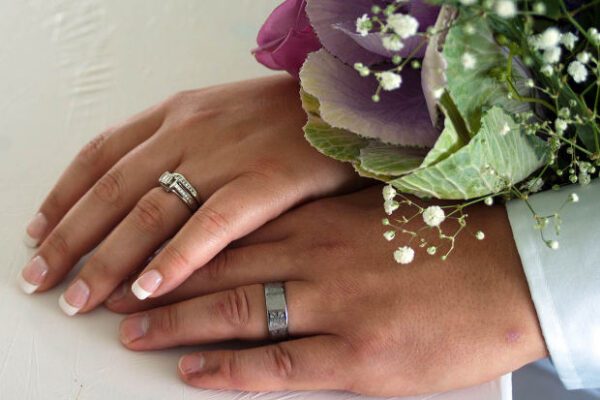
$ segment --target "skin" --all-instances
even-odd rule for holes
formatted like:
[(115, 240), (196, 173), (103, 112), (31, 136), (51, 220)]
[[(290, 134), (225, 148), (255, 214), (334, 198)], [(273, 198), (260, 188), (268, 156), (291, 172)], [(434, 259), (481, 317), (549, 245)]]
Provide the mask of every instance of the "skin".
[[(391, 253), (409, 239), (401, 235), (393, 243), (382, 239), (381, 187), (373, 187), (351, 195), (317, 201), (289, 212), (226, 249), (174, 291), (160, 298), (140, 302), (127, 291), (117, 292), (106, 304), (111, 310), (133, 314), (124, 319), (120, 328), (121, 341), (129, 349), (139, 351), (160, 349), (179, 345), (202, 344), (237, 339), (251, 341), (254, 347), (240, 350), (201, 351), (184, 356), (178, 366), (178, 374), (188, 384), (202, 388), (258, 391), (336, 389), (380, 396), (401, 396), (450, 390), (485, 382), (548, 355), (504, 208), (500, 206), (475, 206), (469, 209), (469, 230), (485, 229), (487, 239), (479, 241), (467, 233), (461, 235), (456, 249), (445, 262), (418, 249), (414, 263), (404, 267), (395, 263)], [(260, 342), (268, 337), (262, 282), (285, 281), (288, 307), (290, 340), (266, 345)], [(394, 216), (409, 215), (415, 210), (402, 208)], [(414, 219), (412, 228), (422, 227), (424, 222)]]
[[(88, 252), (100, 245), (72, 282), (84, 282), (89, 289), (89, 296), (78, 312), (88, 312), (103, 302), (121, 282), (141, 271), (158, 270), (164, 279), (153, 296), (160, 296), (176, 288), (193, 272), (204, 265), (231, 242), (246, 235), (289, 209), (312, 199), (353, 191), (363, 185), (350, 166), (333, 161), (314, 150), (304, 139), (302, 129), (306, 117), (299, 100), (297, 82), (286, 76), (275, 76), (178, 94), (98, 136), (82, 149), (44, 201), (40, 211), (48, 221), (40, 235), (40, 245), (35, 256), (42, 256), (49, 269), (37, 291), (42, 292), (50, 289), (62, 281), (77, 262)], [(178, 197), (158, 187), (158, 177), (166, 170), (181, 172), (198, 190), (204, 205), (193, 215)], [(148, 266), (144, 263), (165, 241), (173, 239)]]

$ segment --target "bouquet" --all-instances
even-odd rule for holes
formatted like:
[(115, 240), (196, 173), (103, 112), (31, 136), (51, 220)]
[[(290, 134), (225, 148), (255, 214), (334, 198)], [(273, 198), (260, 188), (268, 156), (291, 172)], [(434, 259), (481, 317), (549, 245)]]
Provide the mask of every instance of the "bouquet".
[[(514, 198), (528, 202), (529, 194), (577, 183), (584, 186), (597, 176), (600, 159), (600, 1), (456, 0), (288, 0), (275, 10), (259, 34), (255, 56), (268, 67), (287, 70), (300, 78), (302, 103), (309, 120), (304, 128), (306, 139), (322, 153), (337, 160), (351, 163), (359, 174), (386, 182), (383, 192), (384, 210), (390, 217), (383, 220), (387, 241), (402, 236), (406, 241), (393, 253), (397, 263), (411, 263), (418, 247), (445, 260), (454, 247), (456, 238), (467, 226), (467, 207), (482, 202), (488, 205)], [(550, 215), (540, 215), (531, 207), (534, 224), (548, 248), (559, 248), (560, 210)], [(579, 201), (578, 193), (570, 192), (562, 206)], [(408, 223), (416, 219), (423, 220), (420, 230), (408, 229)], [(421, 206), (418, 199), (427, 199), (440, 205)], [(450, 232), (444, 225), (449, 219), (455, 221)], [(472, 233), (482, 241), (486, 233), (479, 231)], [(397, 215), (399, 210), (412, 210), (409, 215)], [(433, 238), (423, 233), (434, 230)], [(555, 232), (549, 237), (548, 228)]]

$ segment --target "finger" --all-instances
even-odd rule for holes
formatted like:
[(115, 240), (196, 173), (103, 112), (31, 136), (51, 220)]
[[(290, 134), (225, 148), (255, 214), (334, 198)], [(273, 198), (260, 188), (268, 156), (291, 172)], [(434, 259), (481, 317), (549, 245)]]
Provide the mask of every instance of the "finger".
[[(84, 265), (64, 294), (60, 304), (66, 307), (62, 309), (70, 315), (91, 310), (104, 301), (122, 281), (126, 279), (142, 266), (159, 246), (174, 234), (185, 222), (190, 215), (190, 211), (184, 203), (177, 197), (165, 192), (162, 188), (156, 187), (143, 197), (125, 218), (109, 235)], [(79, 289), (83, 285), (89, 289), (79, 293)]]
[(146, 140), (158, 130), (164, 120), (164, 106), (154, 106), (134, 116), (119, 126), (109, 129), (92, 139), (79, 153), (64, 172), (43, 202), (38, 212), (27, 226), (25, 242), (31, 247), (35, 247), (42, 242), (68, 211), (89, 189), (93, 184), (131, 150)]
[[(164, 151), (164, 146), (150, 140), (130, 153), (122, 159), (97, 182), (67, 214), (41, 245), (36, 255), (23, 271), (22, 276), (39, 291), (47, 290), (61, 281), (82, 256), (91, 251), (125, 216), (142, 196), (156, 185), (156, 177), (166, 169), (178, 163), (176, 151)], [(84, 284), (78, 286), (81, 292), (90, 291)], [(37, 273), (39, 277), (32, 277), (32, 273)], [(39, 271), (45, 271), (42, 275)]]
[(278, 186), (278, 182), (268, 182), (262, 177), (251, 175), (242, 175), (214, 193), (148, 266), (132, 286), (132, 291), (141, 299), (160, 296), (172, 290), (183, 282), (195, 270), (202, 267), (231, 242), (253, 231), (268, 221), (276, 217), (300, 200), (298, 190), (287, 190), (284, 185)]
[(176, 289), (162, 296), (141, 301), (129, 290), (135, 277), (125, 282), (107, 299), (106, 305), (110, 310), (121, 313), (133, 313), (183, 301), (203, 295), (243, 286), (265, 282), (292, 280), (303, 280), (309, 266), (299, 266), (296, 256), (290, 253), (289, 246), (283, 242), (278, 242), (231, 249), (225, 249), (211, 260), (206, 266), (196, 271)]
[(312, 390), (351, 390), (352, 383), (349, 379), (353, 366), (348, 345), (338, 336), (330, 335), (320, 335), (314, 337), (304, 338), (251, 349), (201, 352), (184, 356), (179, 360), (178, 373), (186, 383), (199, 388), (265, 392), (269, 391)]
[[(247, 340), (263, 340), (268, 338), (264, 289), (262, 284), (254, 284), (224, 291), (129, 316), (123, 320), (120, 326), (120, 337), (123, 344), (133, 350), (142, 350), (159, 349), (181, 345), (219, 342), (236, 339)], [(310, 289), (305, 282), (289, 281), (285, 283), (289, 320), (289, 335), (304, 335), (320, 333), (315, 313), (306, 306), (306, 298), (310, 299)]]

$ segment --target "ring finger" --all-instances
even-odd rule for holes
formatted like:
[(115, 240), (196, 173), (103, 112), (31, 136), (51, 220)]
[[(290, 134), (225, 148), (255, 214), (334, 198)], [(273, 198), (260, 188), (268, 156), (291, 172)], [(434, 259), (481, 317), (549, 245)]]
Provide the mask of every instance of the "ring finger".
[[(135, 350), (159, 349), (181, 345), (219, 342), (236, 339), (249, 340), (262, 340), (268, 338), (264, 289), (263, 284), (254, 284), (204, 296), (171, 305), (132, 315), (123, 320), (120, 326), (120, 337), (123, 344), (130, 349)], [(313, 308), (309, 307), (312, 291), (309, 283), (298, 281), (285, 282), (285, 289), (289, 319), (288, 331), (291, 336), (303, 336), (322, 333), (318, 318)]]

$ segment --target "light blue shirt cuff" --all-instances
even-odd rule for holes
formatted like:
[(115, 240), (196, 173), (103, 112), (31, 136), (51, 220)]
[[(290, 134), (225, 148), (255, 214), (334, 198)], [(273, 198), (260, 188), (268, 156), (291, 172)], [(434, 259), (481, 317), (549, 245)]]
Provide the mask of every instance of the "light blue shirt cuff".
[[(569, 389), (592, 388), (600, 387), (600, 183), (597, 178), (592, 184), (584, 187), (577, 185), (569, 186), (559, 191), (549, 191), (532, 196), (529, 201), (538, 215), (550, 215), (557, 211), (571, 193), (577, 193), (580, 199), (579, 203), (567, 204), (560, 213), (562, 220), (560, 236), (556, 237), (560, 244), (559, 250), (552, 250), (542, 241), (531, 212), (524, 201), (514, 200), (507, 204), (508, 216), (549, 353), (563, 383)], [(553, 229), (551, 225), (547, 230), (548, 237), (552, 237)]]

